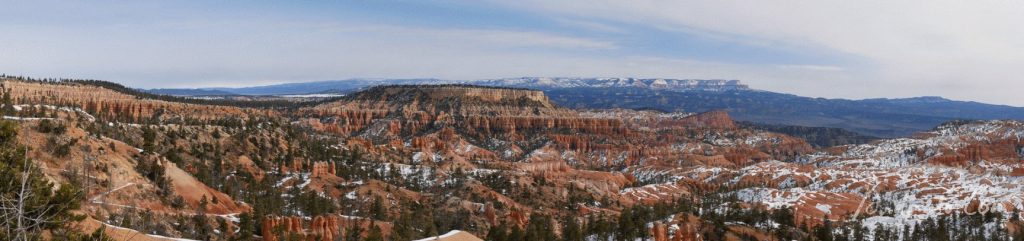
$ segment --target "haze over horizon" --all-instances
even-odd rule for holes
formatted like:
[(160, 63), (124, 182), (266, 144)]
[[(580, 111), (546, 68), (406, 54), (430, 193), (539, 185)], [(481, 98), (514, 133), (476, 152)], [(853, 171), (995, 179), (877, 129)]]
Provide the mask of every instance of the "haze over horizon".
[(485, 79), (524, 76), (628, 77), (694, 79), (740, 79), (754, 88), (814, 97), (861, 99), (934, 96), (1024, 107), (1024, 100), (1018, 97), (1024, 83), (1012, 80), (1024, 73), (1018, 66), (1024, 61), (1024, 33), (1014, 25), (1024, 21), (1019, 2), (1001, 1), (966, 2), (937, 0), (926, 4), (899, 1), (855, 2), (828, 1), (820, 2), (796, 2), (684, 1), (674, 3), (593, 1), (437, 1), (347, 1), (332, 3), (210, 3), (194, 1), (158, 2), (4, 2), (8, 18), (1, 22), (0, 72), (15, 75), (101, 79), (141, 88), (185, 88), (227, 86), (232, 87), (353, 78), (406, 78)]
[[(294, 82), (269, 83), (256, 85), (236, 86), (220, 86), (198, 87), (168, 88), (156, 87), (149, 90), (166, 89), (201, 89), (212, 90), (237, 89), (255, 87), (269, 87), (281, 85), (314, 83), (342, 81), (371, 80), (379, 80), (383, 81), (392, 80), (403, 80), (401, 79), (377, 78), (351, 78), (347, 79), (327, 80), (300, 81)], [(967, 99), (952, 99), (944, 96), (930, 95), (922, 95), (920, 96), (896, 97), (879, 97), (857, 98), (848, 98), (821, 96), (808, 96), (814, 98), (841, 99), (854, 100), (879, 99), (897, 99), (920, 98), (927, 98), (936, 97), (958, 101), (976, 101)], [(585, 79), (590, 78), (636, 78), (634, 77), (550, 77), (528, 76), (522, 76), (524, 77), (494, 78), (495, 79), (535, 78), (551, 78), (555, 79), (562, 78), (581, 78)], [(492, 79), (450, 79), (428, 78), (407, 78), (410, 79), (435, 79), (445, 81), (467, 81), (465, 82), (494, 80)], [(792, 94), (784, 92), (759, 88), (756, 86), (749, 86), (747, 82), (743, 80), (739, 80), (741, 84), (748, 85), (749, 88), (753, 90), (775, 92), (785, 94)], [(988, 104), (1005, 105), (1015, 107), (1024, 107), (1010, 104), (986, 103)], [(643, 78), (646, 79), (671, 79), (669, 78)]]

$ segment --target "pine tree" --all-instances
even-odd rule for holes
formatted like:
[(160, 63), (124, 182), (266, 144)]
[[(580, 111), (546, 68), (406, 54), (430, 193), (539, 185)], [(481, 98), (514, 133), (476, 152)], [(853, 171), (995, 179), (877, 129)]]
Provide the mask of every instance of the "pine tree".
[[(904, 237), (904, 239), (909, 239), (907, 238), (911, 237), (911, 232), (908, 226), (903, 226), (902, 237)], [(877, 224), (877, 227), (875, 228), (880, 228), (882, 227), (881, 224)], [(875, 235), (876, 238), (878, 235), (876, 230)], [(877, 238), (876, 239), (877, 241)]]
[(826, 215), (823, 219), (823, 224), (815, 228), (814, 233), (817, 240), (822, 241), (833, 241), (833, 228), (831, 222)]
[(205, 215), (205, 213), (207, 209), (208, 204), (208, 200), (205, 194), (202, 196), (197, 209), (197, 214)]
[(402, 213), (393, 223), (392, 231), (390, 237), (391, 241), (399, 241), (412, 240), (412, 238), (416, 237), (415, 231), (416, 231), (412, 213), (408, 210), (404, 210)]
[(244, 212), (239, 215), (238, 233), (234, 240), (250, 240), (255, 232), (254, 229), (254, 221), (252, 215), (248, 212)]
[(72, 210), (78, 209), (81, 200), (84, 195), (74, 182), (64, 184), (54, 191), (54, 185), (46, 179), (38, 167), (34, 166), (32, 161), (25, 156), (26, 149), (17, 144), (17, 128), (15, 123), (7, 121), (0, 121), (0, 219), (0, 240), (33, 240), (39, 238), (42, 232), (64, 229), (70, 223), (84, 219), (84, 216), (71, 213)]
[(946, 241), (950, 240), (949, 235), (947, 228), (947, 219), (943, 216), (942, 216), (937, 220), (936, 221), (936, 229), (933, 233), (933, 238), (930, 240), (939, 241)]
[(0, 109), (1, 112), (2, 110), (2, 115), (7, 116), (13, 115), (15, 114), (15, 110), (14, 108), (12, 98), (11, 100), (10, 90), (6, 89), (3, 89), (2, 104), (3, 104), (2, 109)]
[(556, 240), (556, 235), (554, 234), (554, 230), (551, 224), (551, 218), (547, 216), (539, 214), (531, 215), (530, 220), (525, 233), (525, 240)]
[(505, 223), (504, 222), (499, 225), (492, 225), (489, 230), (486, 237), (486, 240), (493, 241), (507, 241), (508, 239), (506, 231), (507, 228)]
[(510, 241), (522, 241), (526, 240), (525, 235), (522, 230), (516, 225), (512, 225), (509, 232), (507, 240)]
[(67, 241), (114, 241), (114, 239), (108, 236), (105, 231), (107, 227), (101, 226), (95, 230), (90, 234), (88, 235), (76, 233), (71, 234), (65, 237)]
[(144, 153), (150, 154), (154, 152), (156, 147), (155, 144), (156, 139), (157, 135), (156, 131), (149, 127), (142, 128), (143, 132), (143, 144), (142, 148)]
[(794, 227), (796, 226), (793, 215), (792, 211), (789, 206), (785, 206), (780, 208), (773, 210), (772, 215), (772, 220), (779, 224), (783, 226)]
[(865, 233), (866, 231), (861, 222), (857, 222), (853, 228), (853, 236), (852, 240), (855, 241), (865, 241), (866, 239)]
[[(352, 227), (348, 229), (348, 233), (346, 234), (346, 238), (343, 240), (360, 240), (362, 235), (362, 230), (361, 226), (358, 222), (354, 222), (353, 224), (352, 222)], [(369, 224), (372, 225), (372, 222)]]
[(371, 227), (369, 232), (365, 238), (362, 240), (367, 241), (384, 241), (383, 235), (381, 230), (378, 226), (374, 225), (371, 222)]
[(380, 199), (374, 199), (374, 201), (372, 204), (370, 212), (374, 220), (386, 220), (387, 216), (387, 214), (382, 202)]
[(632, 207), (625, 207), (621, 212), (618, 221), (618, 228), (616, 236), (617, 240), (633, 240), (633, 238), (637, 237), (638, 229), (637, 225), (634, 221), (633, 216), (633, 211)]
[(217, 240), (225, 240), (226, 235), (235, 233), (233, 229), (232, 231), (231, 228), (227, 223), (225, 219), (217, 219), (219, 233), (218, 233), (220, 238)]
[(582, 229), (577, 221), (575, 217), (569, 217), (562, 223), (565, 223), (562, 231), (563, 241), (583, 241), (585, 237), (584, 236)]

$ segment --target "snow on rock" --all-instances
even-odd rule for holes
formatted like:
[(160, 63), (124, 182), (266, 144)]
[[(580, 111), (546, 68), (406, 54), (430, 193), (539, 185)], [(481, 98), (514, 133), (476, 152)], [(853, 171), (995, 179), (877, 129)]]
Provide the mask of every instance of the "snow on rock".
[(815, 205), (815, 208), (827, 214), (831, 213), (831, 205), (820, 203), (819, 203)]
[(442, 235), (438, 236), (420, 239), (414, 241), (481, 241), (483, 240), (467, 232), (459, 230), (453, 230)]

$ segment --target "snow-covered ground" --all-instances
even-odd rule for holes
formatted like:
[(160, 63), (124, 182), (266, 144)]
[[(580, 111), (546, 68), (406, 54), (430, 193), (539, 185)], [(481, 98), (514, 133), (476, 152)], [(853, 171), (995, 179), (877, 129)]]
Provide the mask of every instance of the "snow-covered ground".
[(750, 184), (751, 180), (761, 184), (734, 192), (741, 200), (764, 204), (770, 208), (791, 207), (803, 204), (808, 200), (816, 200), (807, 205), (824, 213), (836, 212), (840, 201), (833, 197), (832, 204), (822, 194), (851, 194), (867, 198), (864, 205), (891, 203), (891, 207), (885, 207), (886, 217), (869, 212), (869, 206), (851, 210), (868, 217), (864, 225), (910, 225), (930, 217), (953, 213), (998, 212), (1008, 216), (1009, 212), (1024, 210), (1024, 176), (1009, 175), (1010, 171), (1024, 166), (1024, 164), (1001, 160), (979, 160), (964, 166), (948, 166), (923, 162), (916, 152), (923, 151), (926, 158), (941, 154), (942, 150), (955, 150), (971, 142), (985, 143), (1001, 140), (1018, 140), (1024, 136), (1024, 123), (1013, 121), (989, 121), (954, 125), (944, 125), (928, 133), (925, 138), (914, 139), (908, 138), (885, 140), (870, 144), (848, 146), (845, 150), (837, 154), (822, 152), (807, 156), (802, 163), (768, 161), (737, 169), (714, 167), (698, 167), (676, 175), (710, 182), (725, 179), (728, 184)]

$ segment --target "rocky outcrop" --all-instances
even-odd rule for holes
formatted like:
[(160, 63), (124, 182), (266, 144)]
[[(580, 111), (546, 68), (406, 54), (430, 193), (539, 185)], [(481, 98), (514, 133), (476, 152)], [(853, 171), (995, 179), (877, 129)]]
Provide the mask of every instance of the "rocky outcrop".
[(554, 106), (541, 91), (524, 89), (459, 85), (396, 85), (375, 87), (350, 95), (349, 100), (374, 101), (384, 101), (402, 104), (418, 104), (435, 105), (442, 108), (445, 104), (468, 105), (480, 104), (493, 106), (497, 105), (521, 107), (525, 106), (536, 107), (550, 107)]
[(302, 221), (300, 217), (273, 217), (269, 216), (263, 218), (261, 228), (262, 232), (261, 234), (265, 241), (279, 241), (279, 236), (287, 236), (291, 234), (304, 234), (302, 226)]
[(322, 240), (330, 241), (334, 240), (341, 235), (341, 231), (339, 228), (339, 220), (338, 216), (318, 216), (313, 218), (309, 230), (311, 235), (318, 237)]
[(304, 218), (295, 216), (285, 217), (269, 216), (262, 218), (261, 235), (265, 241), (280, 241), (279, 237), (297, 236), (308, 241), (331, 241), (336, 240), (341, 237), (343, 225), (340, 216), (330, 215), (318, 216), (313, 217), (307, 229), (304, 225)]
[(300, 110), (301, 115), (320, 119), (308, 122), (315, 127), (340, 134), (355, 135), (359, 132), (368, 133), (373, 137), (394, 138), (398, 135), (419, 133), (433, 127), (449, 126), (458, 129), (465, 134), (478, 138), (499, 137), (503, 139), (520, 140), (526, 139), (525, 135), (533, 134), (543, 130), (560, 130), (602, 134), (629, 135), (629, 131), (619, 119), (583, 118), (575, 111), (555, 107), (542, 92), (531, 90), (484, 87), (454, 86), (388, 86), (375, 88), (354, 94), (347, 99)]
[(667, 225), (659, 221), (656, 221), (652, 226), (650, 231), (651, 233), (652, 239), (655, 241), (669, 241), (669, 237)]
[(689, 223), (681, 223), (677, 226), (679, 227), (672, 236), (672, 241), (705, 241), (698, 232), (697, 228), (693, 224)]
[[(172, 184), (175, 193), (182, 197), (185, 202), (189, 207), (198, 208), (205, 198), (208, 203), (206, 212), (214, 214), (222, 214), (237, 213), (247, 211), (251, 208), (243, 203), (237, 203), (232, 200), (230, 196), (206, 185), (171, 162), (162, 162), (166, 173), (166, 176)], [(211, 200), (220, 200), (215, 203)]]
[(697, 217), (689, 214), (677, 214), (676, 218), (672, 219), (667, 222), (655, 221), (649, 230), (650, 236), (653, 241), (703, 241), (703, 239), (698, 231), (698, 227), (701, 222)]
[[(517, 203), (504, 195), (518, 195), (503, 187), (496, 190), (475, 183), (463, 193), (472, 195), (460, 199), (482, 200), (475, 204), (460, 202), (453, 206), (480, 215), (476, 223), (483, 225), (506, 223), (525, 226), (531, 213), (538, 212), (547, 215), (557, 214), (556, 208), (543, 205), (565, 202), (568, 198), (607, 200), (618, 205), (652, 204), (677, 200), (699, 190), (703, 192), (717, 190), (726, 176), (703, 179), (681, 179), (677, 182), (650, 184), (653, 180), (642, 180), (630, 172), (636, 168), (679, 170), (701, 165), (738, 168), (769, 160), (785, 158), (814, 150), (804, 141), (788, 136), (738, 127), (724, 110), (693, 114), (627, 110), (578, 111), (553, 106), (540, 91), (464, 86), (386, 86), (355, 93), (340, 100), (298, 110), (294, 113), (303, 125), (347, 138), (344, 146), (349, 149), (357, 149), (374, 159), (393, 160), (396, 164), (426, 166), (438, 171), (438, 181), (444, 181), (453, 170), (492, 172), (496, 170), (516, 185), (533, 185), (531, 205)], [(355, 189), (359, 198), (376, 197), (389, 200), (380, 187), (366, 184)], [(608, 208), (592, 208), (584, 206), (579, 209), (605, 212)], [(598, 171), (593, 170), (625, 170), (620, 172)]]
[[(516, 89), (464, 86), (383, 86), (356, 93), (342, 100), (299, 110), (299, 116), (307, 117), (306, 122), (313, 128), (369, 141), (363, 148), (372, 149), (376, 146), (401, 146), (408, 142), (414, 152), (428, 153), (456, 161), (499, 159), (509, 161), (556, 162), (603, 167), (621, 165), (629, 166), (644, 162), (655, 163), (665, 160), (676, 160), (688, 156), (722, 156), (726, 165), (743, 166), (769, 159), (781, 159), (813, 150), (805, 141), (779, 134), (763, 133), (738, 128), (725, 111), (715, 111), (691, 115), (669, 114), (646, 111), (618, 110), (603, 112), (582, 112), (556, 107), (539, 91)], [(709, 143), (696, 145), (696, 149), (679, 149), (679, 143)], [(737, 137), (748, 140), (732, 140)], [(483, 150), (469, 152), (463, 150)]]
[(726, 111), (712, 111), (694, 115), (673, 121), (666, 121), (662, 123), (662, 125), (671, 126), (683, 126), (693, 128), (730, 129), (735, 127), (735, 123)]
[(312, 166), (311, 175), (313, 178), (319, 177), (336, 176), (335, 162), (314, 162)]
[(12, 102), (16, 104), (40, 104), (77, 107), (98, 117), (127, 122), (139, 122), (152, 119), (161, 120), (210, 120), (231, 117), (246, 119), (257, 116), (277, 116), (276, 112), (268, 109), (254, 109), (224, 106), (191, 104), (140, 98), (102, 87), (71, 82), (65, 83), (47, 83), (31, 82), (8, 79), (0, 79), (0, 86), (11, 93)]
[[(696, 114), (630, 110), (573, 110), (554, 106), (541, 91), (463, 86), (387, 86), (356, 93), (340, 100), (284, 112), (291, 121), (255, 122), (207, 129), (207, 125), (158, 125), (157, 144), (171, 146), (156, 153), (169, 153), (186, 148), (202, 148), (209, 143), (232, 143), (212, 150), (224, 152), (228, 158), (209, 163), (226, 164), (220, 171), (245, 171), (258, 178), (271, 172), (279, 181), (272, 188), (298, 187), (355, 206), (372, 199), (381, 201), (382, 211), (392, 218), (411, 205), (425, 205), (437, 213), (464, 213), (468, 226), (483, 228), (504, 223), (526, 228), (531, 216), (565, 217), (568, 211), (589, 217), (614, 217), (622, 207), (680, 201), (699, 193), (736, 192), (741, 208), (791, 208), (798, 226), (818, 226), (825, 219), (841, 221), (863, 214), (871, 216), (876, 205), (908, 220), (948, 213), (1019, 212), (1022, 201), (1012, 194), (1024, 190), (1013, 176), (1023, 176), (1024, 124), (1010, 121), (975, 122), (944, 126), (917, 138), (885, 140), (863, 145), (838, 147), (804, 156), (814, 150), (799, 138), (737, 126), (724, 110)], [(118, 119), (104, 126), (129, 130), (128, 141), (138, 144), (138, 132), (150, 125), (122, 125), (120, 120), (136, 121), (153, 116), (207, 120), (229, 116), (261, 116), (274, 110), (198, 105), (145, 99), (89, 85), (5, 82), (15, 101), (82, 107), (60, 114), (66, 121), (85, 118), (87, 112)], [(81, 125), (67, 125), (84, 144), (72, 149), (69, 163), (46, 154), (48, 136), (38, 133), (20, 139), (32, 147), (32, 157), (43, 161), (48, 176), (61, 179), (62, 171), (82, 164), (82, 149), (99, 152), (98, 147), (117, 149), (120, 154), (101, 156), (104, 166), (129, 176), (95, 175), (121, 190), (105, 197), (120, 206), (132, 197), (135, 207), (167, 212), (144, 177), (133, 171), (140, 151), (127, 144), (86, 132)], [(276, 241), (281, 234), (294, 235), (305, 240), (335, 240), (349, 227), (385, 226), (386, 222), (342, 216), (327, 215), (314, 217), (263, 217), (261, 229), (265, 240)], [(189, 176), (204, 169), (207, 157), (186, 154), (181, 169), (171, 163), (165, 169), (174, 192), (190, 208), (197, 207), (204, 197), (211, 199), (206, 211), (211, 214), (245, 213), (247, 206)], [(695, 216), (679, 215), (647, 227), (654, 240), (699, 240), (709, 227)], [(292, 144), (323, 143), (332, 152), (359, 153), (359, 169), (370, 172), (337, 177), (334, 154), (312, 155)], [(759, 232), (752, 226), (730, 224), (727, 231), (739, 235)], [(263, 125), (294, 125), (295, 129), (264, 129)], [(901, 197), (895, 207), (885, 207), (893, 196)], [(228, 137), (211, 137), (213, 130), (228, 132)], [(160, 135), (176, 134), (176, 144)], [(326, 142), (304, 142), (319, 137)]]
[(490, 225), (498, 225), (497, 216), (496, 210), (493, 203), (489, 202), (485, 204), (484, 213), (484, 215), (486, 219)]

